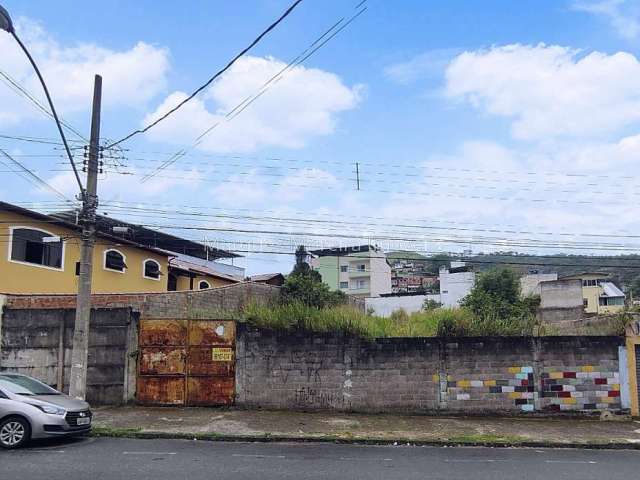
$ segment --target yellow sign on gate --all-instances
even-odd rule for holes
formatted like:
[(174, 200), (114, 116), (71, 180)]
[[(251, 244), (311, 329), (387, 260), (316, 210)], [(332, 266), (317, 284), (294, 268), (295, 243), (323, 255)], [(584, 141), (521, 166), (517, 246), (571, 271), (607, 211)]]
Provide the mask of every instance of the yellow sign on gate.
[(229, 362), (233, 361), (233, 349), (225, 347), (213, 347), (212, 350), (212, 361), (217, 362)]

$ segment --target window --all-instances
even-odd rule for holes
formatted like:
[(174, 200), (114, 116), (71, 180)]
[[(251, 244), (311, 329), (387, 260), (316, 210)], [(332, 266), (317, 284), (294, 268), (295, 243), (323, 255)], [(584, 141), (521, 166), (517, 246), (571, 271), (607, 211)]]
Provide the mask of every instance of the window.
[(343, 265), (341, 266), (340, 267), (340, 271), (344, 273), (347, 272), (348, 272), (348, 265)]
[(363, 279), (359, 279), (354, 282), (355, 288), (360, 290), (364, 289), (368, 287), (368, 285), (367, 281)]
[(143, 262), (143, 277), (156, 280), (159, 280), (161, 275), (160, 265), (156, 260), (148, 259)]
[(170, 291), (177, 291), (177, 284), (178, 280), (176, 275), (171, 273), (169, 273), (168, 278), (167, 290)]
[(624, 305), (624, 298), (622, 297), (600, 297), (599, 300), (599, 306), (603, 306)]
[(115, 271), (119, 272), (124, 273), (125, 269), (128, 268), (125, 262), (125, 258), (123, 254), (116, 250), (105, 250), (104, 269)]
[(42, 230), (25, 227), (16, 227), (11, 229), (11, 237), (10, 260), (17, 262), (25, 263), (62, 270), (63, 262), (64, 245), (62, 240), (58, 237), (48, 232)]
[(589, 304), (588, 298), (584, 298), (583, 301), (583, 306), (584, 308), (588, 308)]
[(588, 280), (583, 280), (583, 286), (586, 287), (592, 287), (597, 286), (597, 280), (593, 279), (586, 279)]
[(360, 272), (365, 272), (366, 270), (366, 265), (364, 264), (361, 264), (357, 265), (357, 271)]
[(348, 289), (348, 282), (344, 281), (346, 282), (340, 282), (339, 284), (339, 288), (342, 289)]
[(199, 284), (199, 288), (200, 290), (207, 289), (211, 288), (209, 283), (206, 281), (200, 281)]

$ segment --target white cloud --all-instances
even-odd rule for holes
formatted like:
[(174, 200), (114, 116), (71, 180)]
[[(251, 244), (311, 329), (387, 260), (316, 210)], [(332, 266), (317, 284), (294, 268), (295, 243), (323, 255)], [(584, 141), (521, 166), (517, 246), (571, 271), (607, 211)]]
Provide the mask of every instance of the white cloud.
[(573, 9), (601, 16), (608, 20), (611, 25), (621, 37), (630, 40), (634, 40), (640, 37), (640, 5), (634, 0), (601, 0), (591, 1), (580, 0), (574, 2)]
[(638, 59), (631, 54), (622, 52), (611, 55), (595, 52), (581, 56), (577, 50), (559, 46), (547, 46), (543, 44), (532, 46), (516, 44), (460, 54), (453, 61), (446, 71), (446, 95), (450, 98), (468, 102), (480, 111), (512, 119), (512, 133), (515, 138), (532, 140), (566, 136), (580, 137), (599, 135), (611, 132), (640, 121), (640, 66)]
[[(40, 68), (50, 90), (57, 109), (63, 114), (86, 110), (90, 107), (93, 90), (93, 74), (103, 75), (103, 104), (106, 108), (128, 106), (141, 107), (165, 88), (167, 72), (169, 68), (169, 54), (166, 49), (139, 42), (128, 50), (118, 51), (107, 49), (91, 43), (85, 43), (72, 46), (62, 46), (38, 24), (27, 19), (19, 19), (17, 26), (22, 40), (28, 47)], [(32, 68), (14, 40), (8, 35), (0, 35), (0, 67), (45, 104), (44, 94)], [(0, 125), (14, 124), (26, 119), (38, 114), (5, 86), (0, 84)]]
[[(262, 58), (248, 56), (241, 59), (200, 98), (192, 100), (171, 116), (149, 131), (148, 136), (153, 140), (179, 144), (190, 144), (210, 126), (220, 124), (207, 135), (199, 146), (200, 149), (214, 152), (251, 151), (266, 147), (300, 148), (305, 146), (312, 137), (334, 133), (336, 127), (337, 113), (355, 108), (360, 98), (361, 87), (347, 87), (337, 75), (314, 68), (295, 67), (271, 85), (268, 91), (230, 122), (225, 122), (224, 116), (240, 103), (260, 91), (264, 83), (282, 70), (287, 64), (272, 57)], [(157, 118), (186, 97), (185, 92), (172, 92), (156, 110), (144, 119), (144, 125)]]
[(388, 66), (383, 70), (387, 77), (397, 83), (405, 85), (427, 78), (438, 78), (443, 74), (447, 66), (453, 57), (460, 53), (460, 49), (438, 49), (425, 52), (415, 56), (406, 61), (395, 63)]

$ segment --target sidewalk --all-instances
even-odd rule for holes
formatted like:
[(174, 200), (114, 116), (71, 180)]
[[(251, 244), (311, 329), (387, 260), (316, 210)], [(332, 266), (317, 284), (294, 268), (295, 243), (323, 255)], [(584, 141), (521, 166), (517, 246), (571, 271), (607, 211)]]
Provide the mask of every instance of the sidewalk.
[(94, 435), (145, 438), (177, 438), (211, 440), (252, 441), (325, 441), (351, 443), (407, 443), (423, 445), (476, 445), (550, 447), (617, 448), (640, 449), (640, 422), (624, 419), (611, 420), (559, 418), (527, 418), (449, 417), (351, 414), (199, 408), (101, 407), (94, 411)]

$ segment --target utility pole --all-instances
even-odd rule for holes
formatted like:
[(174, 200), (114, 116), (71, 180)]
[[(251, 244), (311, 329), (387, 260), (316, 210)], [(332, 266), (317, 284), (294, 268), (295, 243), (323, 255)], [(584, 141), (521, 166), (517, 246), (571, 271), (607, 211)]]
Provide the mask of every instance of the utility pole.
[(91, 303), (91, 294), (93, 259), (96, 227), (96, 212), (98, 204), (97, 189), (97, 179), (99, 163), (100, 119), (102, 84), (102, 79), (101, 75), (95, 75), (89, 151), (87, 166), (87, 180), (80, 220), (82, 230), (77, 302), (75, 320), (69, 396), (81, 399), (86, 399), (86, 389)]
[(359, 163), (357, 162), (355, 163), (356, 169), (356, 175), (357, 189), (359, 192), (360, 188), (360, 180)]

